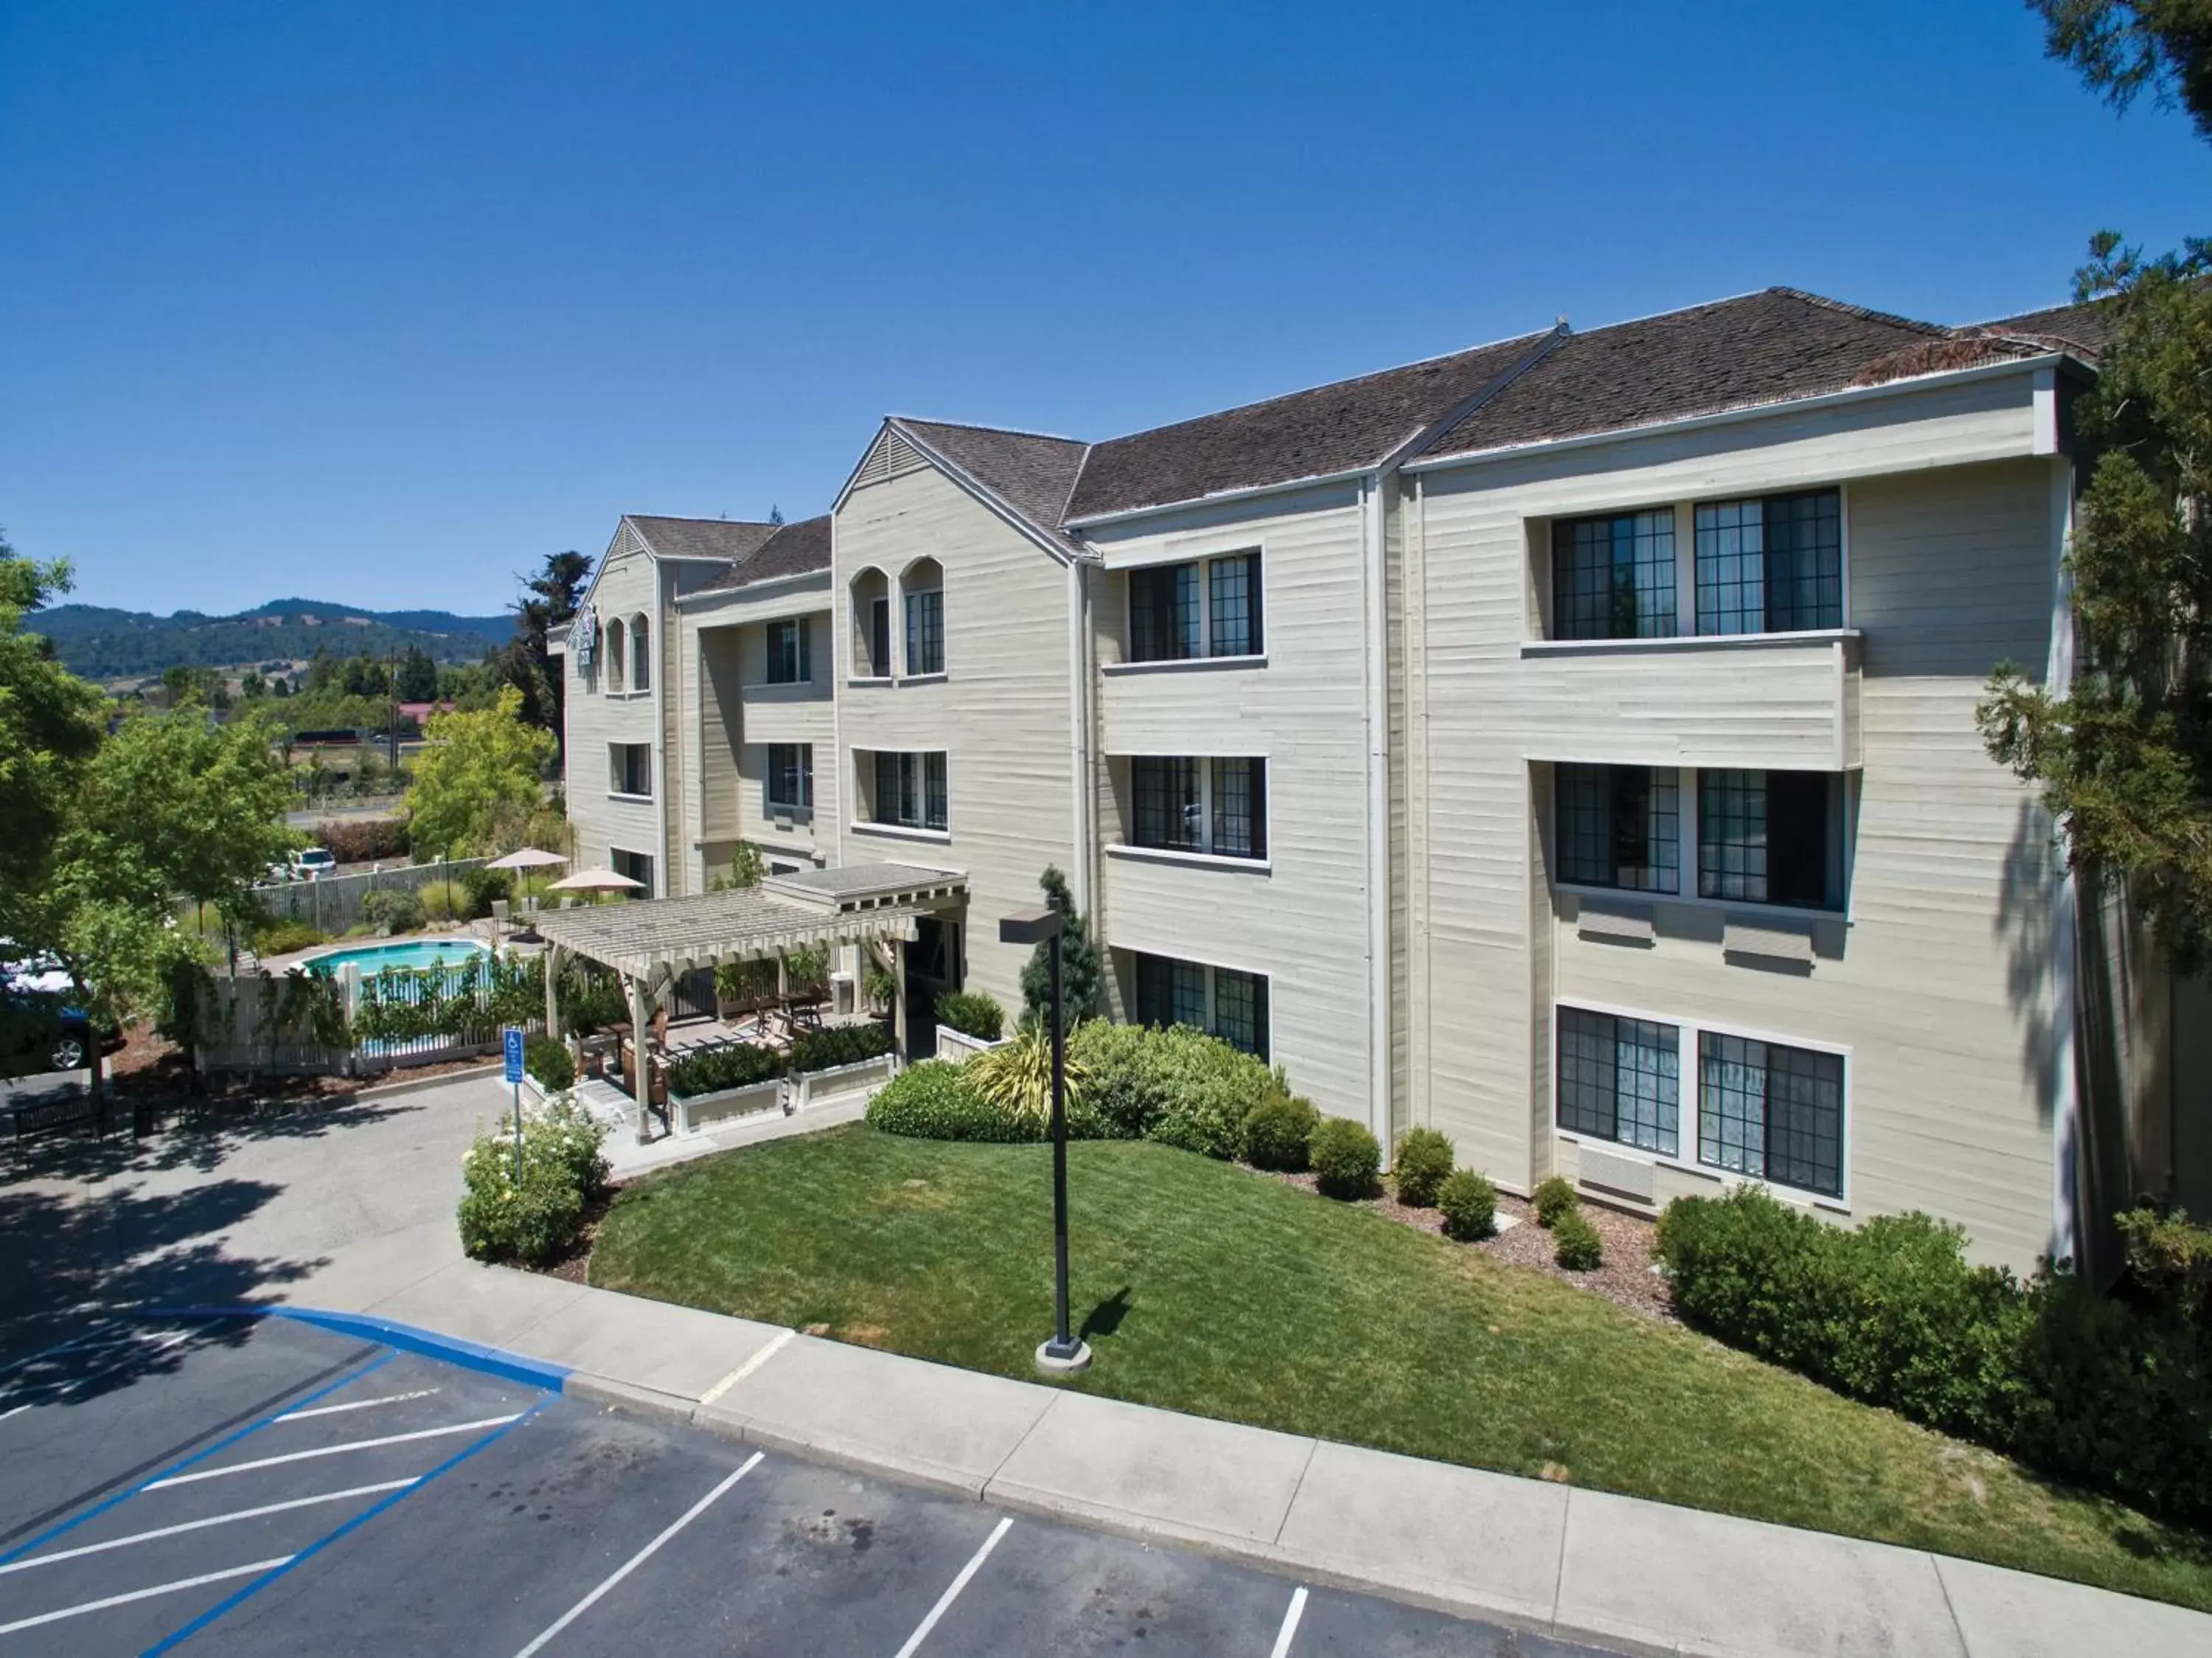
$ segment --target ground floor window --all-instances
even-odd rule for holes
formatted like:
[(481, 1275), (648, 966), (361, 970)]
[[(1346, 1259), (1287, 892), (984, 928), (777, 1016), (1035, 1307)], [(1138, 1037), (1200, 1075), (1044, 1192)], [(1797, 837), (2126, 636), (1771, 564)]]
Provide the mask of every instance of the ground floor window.
[[(1684, 1140), (1693, 1141), (1698, 1164), (1839, 1200), (1844, 1197), (1844, 1055), (1706, 1028), (1562, 1005), (1557, 1009), (1556, 1122), (1564, 1131), (1633, 1147), (1667, 1158), (1681, 1157)], [(1692, 1124), (1685, 1125), (1679, 1070), (1686, 1048), (1698, 1057)]]
[(611, 866), (615, 873), (639, 882), (642, 890), (633, 896), (649, 898), (655, 896), (654, 861), (653, 856), (617, 849), (610, 851)]
[(766, 797), (769, 808), (792, 811), (811, 809), (812, 803), (812, 774), (811, 744), (772, 744), (768, 747)]
[(1844, 1071), (1843, 1056), (1706, 1031), (1700, 1036), (1698, 1161), (1706, 1165), (1839, 1198), (1843, 1191), (1842, 1149)]
[(1269, 1051), (1268, 978), (1264, 975), (1140, 953), (1134, 954), (1136, 1014), (1139, 1022), (1155, 1027), (1189, 1025), (1242, 1049), (1266, 1059)]
[(1671, 1025), (1564, 1007), (1558, 1010), (1558, 1110), (1559, 1127), (1673, 1157), (1679, 1155), (1679, 1029)]

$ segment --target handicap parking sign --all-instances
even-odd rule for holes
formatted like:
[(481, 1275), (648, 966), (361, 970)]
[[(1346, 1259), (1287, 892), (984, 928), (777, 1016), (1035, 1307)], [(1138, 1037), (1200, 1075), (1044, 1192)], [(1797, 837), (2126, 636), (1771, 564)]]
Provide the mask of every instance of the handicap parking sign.
[(520, 1083), (524, 1075), (525, 1033), (520, 1027), (508, 1026), (502, 1028), (504, 1051), (504, 1080), (512, 1084)]

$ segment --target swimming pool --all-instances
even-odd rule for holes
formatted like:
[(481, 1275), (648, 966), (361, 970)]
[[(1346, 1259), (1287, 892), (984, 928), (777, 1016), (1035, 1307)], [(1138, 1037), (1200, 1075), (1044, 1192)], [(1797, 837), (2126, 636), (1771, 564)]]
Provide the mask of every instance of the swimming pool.
[(333, 975), (348, 964), (357, 966), (363, 978), (390, 970), (462, 966), (473, 957), (489, 955), (489, 947), (476, 940), (450, 937), (412, 940), (379, 945), (347, 948), (309, 958), (298, 965), (319, 974)]

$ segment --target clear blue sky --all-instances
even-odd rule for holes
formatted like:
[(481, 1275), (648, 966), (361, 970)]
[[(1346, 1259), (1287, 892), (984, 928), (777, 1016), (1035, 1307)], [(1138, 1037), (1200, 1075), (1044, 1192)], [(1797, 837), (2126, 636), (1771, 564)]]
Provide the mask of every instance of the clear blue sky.
[(1103, 436), (1547, 325), (1561, 312), (1583, 327), (1782, 282), (1947, 322), (2060, 301), (2090, 231), (2110, 224), (2157, 248), (2207, 229), (2212, 155), (2177, 116), (2147, 107), (2118, 118), (2041, 55), (2039, 23), (2015, 3), (1330, 7), (610, 4), (0, 2), (0, 523), (22, 552), (73, 559), (88, 602), (222, 612), (296, 593), (367, 605), (496, 610), (545, 551), (602, 552), (622, 511), (797, 517), (824, 509), (885, 411)]

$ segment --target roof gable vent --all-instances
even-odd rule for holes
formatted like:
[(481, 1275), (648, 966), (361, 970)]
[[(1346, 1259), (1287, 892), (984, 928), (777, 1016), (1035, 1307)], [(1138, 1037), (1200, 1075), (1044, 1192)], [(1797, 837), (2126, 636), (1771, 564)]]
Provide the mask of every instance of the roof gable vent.
[(854, 479), (855, 488), (881, 482), (921, 468), (926, 463), (919, 452), (896, 431), (886, 427), (862, 463)]

